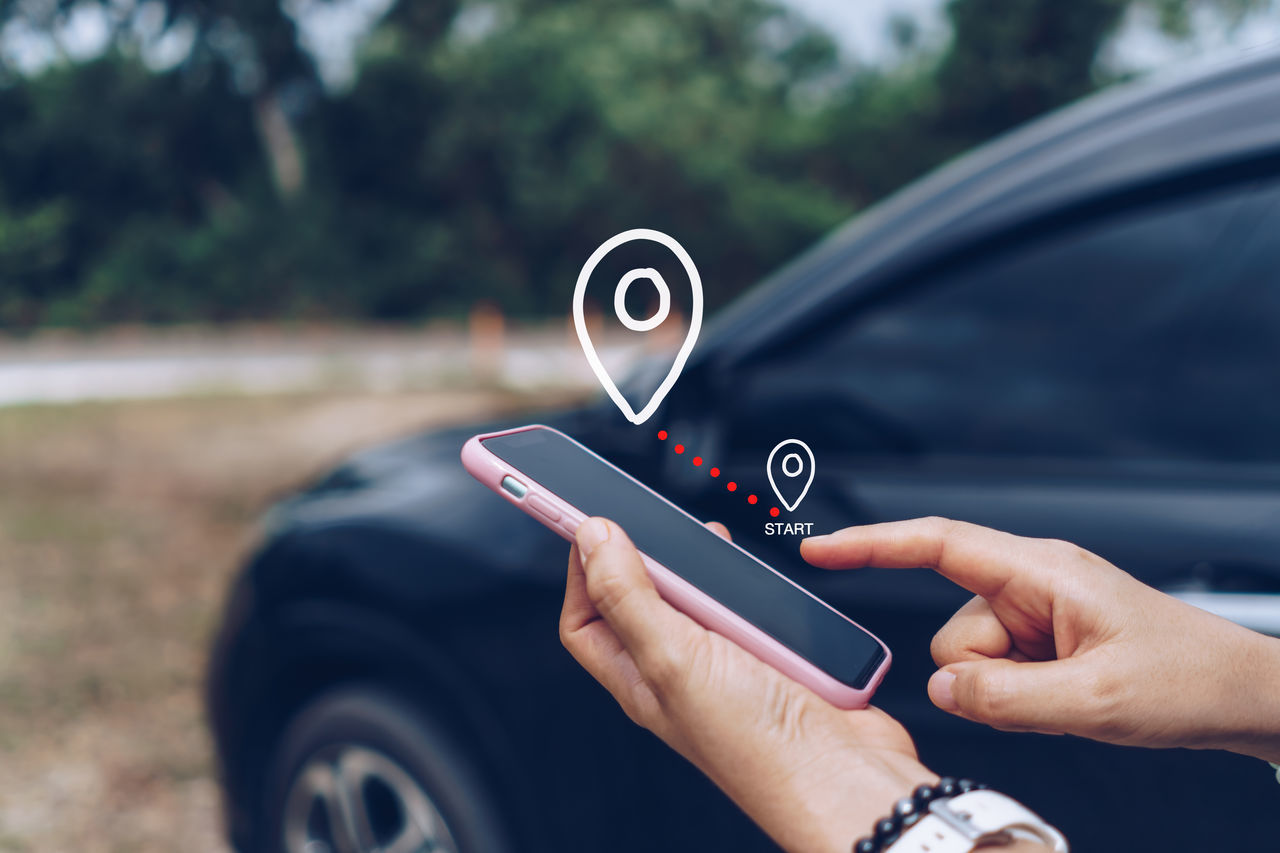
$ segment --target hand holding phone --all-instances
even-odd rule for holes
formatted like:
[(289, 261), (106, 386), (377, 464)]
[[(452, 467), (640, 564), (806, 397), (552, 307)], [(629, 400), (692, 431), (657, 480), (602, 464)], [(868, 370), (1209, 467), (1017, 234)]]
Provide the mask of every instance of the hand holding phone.
[(639, 554), (621, 527), (594, 517), (578, 527), (577, 546), (571, 552), (559, 635), (574, 658), (615, 697), (628, 716), (690, 760), (724, 791), (785, 850), (848, 850), (852, 839), (864, 834), (902, 795), (938, 778), (920, 763), (905, 728), (878, 708), (842, 711), (717, 633), (702, 628), (660, 598)]
[(675, 607), (841, 709), (864, 708), (890, 665), (890, 652), (874, 635), (738, 546), (719, 537), (686, 512), (564, 434), (545, 426), (535, 425), (471, 438), (462, 449), (462, 462), (478, 480), (570, 541), (587, 516), (609, 517), (627, 531), (660, 595)]

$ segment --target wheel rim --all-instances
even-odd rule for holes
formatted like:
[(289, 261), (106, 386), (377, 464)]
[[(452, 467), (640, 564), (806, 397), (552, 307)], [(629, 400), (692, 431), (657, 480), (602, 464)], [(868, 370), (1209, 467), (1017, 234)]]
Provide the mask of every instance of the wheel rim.
[(442, 815), (425, 789), (407, 772), (386, 755), (363, 746), (343, 745), (324, 749), (312, 755), (295, 776), (286, 799), (283, 820), (283, 840), (286, 853), (459, 853)]

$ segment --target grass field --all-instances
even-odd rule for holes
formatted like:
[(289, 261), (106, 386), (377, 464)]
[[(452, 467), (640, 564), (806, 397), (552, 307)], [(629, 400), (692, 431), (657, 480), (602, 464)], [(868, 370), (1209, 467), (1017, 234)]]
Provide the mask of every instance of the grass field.
[(217, 793), (199, 698), (207, 647), (229, 580), (256, 537), (255, 521), (273, 498), (361, 445), (436, 424), (487, 416), (527, 402), (506, 393), (440, 392), (427, 394), (220, 398), (0, 409), (0, 851), (216, 851), (226, 849), (220, 834)]

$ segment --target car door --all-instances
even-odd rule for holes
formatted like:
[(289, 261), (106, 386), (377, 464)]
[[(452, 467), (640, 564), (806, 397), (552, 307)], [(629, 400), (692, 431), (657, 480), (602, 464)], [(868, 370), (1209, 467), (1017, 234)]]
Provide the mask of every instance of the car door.
[[(1266, 631), (1280, 622), (1280, 178), (1255, 174), (1248, 179), (1219, 183), (1198, 175), (1149, 196), (1101, 202), (1090, 216), (1021, 234), (987, 250), (894, 283), (790, 349), (734, 378), (735, 414), (724, 441), (734, 476), (762, 481), (764, 458), (777, 440), (801, 437), (816, 451), (818, 475), (810, 496), (790, 518), (814, 521), (819, 531), (846, 524), (933, 515), (950, 516), (1023, 534), (1073, 540), (1149, 582)], [(1071, 827), (1086, 849), (1124, 849), (1107, 828), (1127, 824), (1118, 805), (1124, 792), (1163, 779), (1151, 805), (1184, 802), (1192, 814), (1224, 819), (1275, 794), (1262, 764), (1203, 754), (1191, 757), (998, 735), (959, 724), (930, 709), (922, 688), (929, 673), (928, 638), (965, 595), (928, 572), (825, 573), (794, 567), (801, 580), (884, 637), (895, 651), (895, 668), (879, 697), (930, 749), (1037, 787), (1050, 813), (1069, 801), (1093, 818)], [(786, 562), (796, 542), (765, 534), (758, 518), (740, 527), (764, 551)], [(1072, 766), (1068, 785), (1041, 784), (1046, 766)], [(1173, 832), (1168, 850), (1216, 842)], [(1280, 828), (1269, 818), (1256, 841)], [(1192, 786), (1167, 791), (1169, 778)], [(1154, 843), (1133, 835), (1134, 850)]]
[(1158, 202), (1116, 208), (1063, 229), (1041, 232), (971, 262), (903, 281), (805, 345), (744, 375), (737, 385), (751, 413), (729, 430), (728, 453), (744, 477), (762, 478), (764, 458), (775, 441), (799, 437), (814, 445), (819, 473), (812, 496), (792, 517), (828, 525), (940, 514), (1030, 535), (1070, 539), (1105, 556), (1153, 585), (1181, 591), (1272, 594), (1280, 592), (1280, 179), (1272, 177), (1163, 196)]

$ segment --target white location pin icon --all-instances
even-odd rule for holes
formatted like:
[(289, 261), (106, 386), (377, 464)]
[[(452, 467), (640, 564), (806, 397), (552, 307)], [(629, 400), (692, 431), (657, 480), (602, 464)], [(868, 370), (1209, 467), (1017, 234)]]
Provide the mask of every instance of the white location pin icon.
[[(794, 512), (806, 495), (813, 482), (816, 466), (813, 452), (806, 443), (798, 439), (789, 439), (781, 442), (772, 449), (766, 463), (766, 473), (770, 484), (776, 496), (789, 512)], [(795, 448), (783, 455), (780, 468), (785, 478), (781, 489), (774, 475), (774, 459), (787, 448)], [(787, 494), (795, 495), (794, 500), (788, 500)], [(803, 488), (799, 485), (803, 479)], [(807, 471), (807, 476), (801, 477)]]
[[(641, 228), (628, 230), (612, 237), (594, 251), (579, 274), (574, 292), (573, 317), (577, 334), (591, 368), (612, 400), (632, 424), (642, 424), (654, 413), (677, 380), (698, 336), (702, 317), (702, 291), (700, 278), (689, 254), (676, 240), (659, 231)], [(616, 247), (635, 240), (649, 240), (665, 246), (680, 260), (688, 277), (692, 292), (689, 329), (670, 370), (649, 401), (638, 413), (634, 411), (604, 367), (589, 336), (584, 311), (585, 292), (591, 276), (602, 259)], [(670, 290), (660, 273), (651, 268), (637, 268), (623, 275), (616, 287), (613, 301), (616, 314), (625, 327), (633, 331), (644, 332), (653, 330), (665, 320), (670, 310)], [(637, 320), (626, 310), (625, 297), (630, 285), (641, 278), (650, 279), (659, 293), (659, 306), (655, 314), (646, 320)]]

